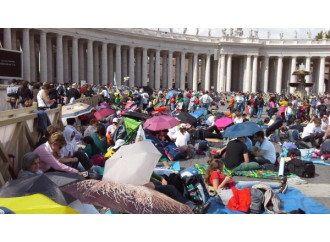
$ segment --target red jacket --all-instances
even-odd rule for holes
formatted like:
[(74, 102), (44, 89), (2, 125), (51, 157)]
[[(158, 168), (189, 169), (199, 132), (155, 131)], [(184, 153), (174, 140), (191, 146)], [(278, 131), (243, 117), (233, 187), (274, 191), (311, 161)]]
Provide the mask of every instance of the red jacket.
[(249, 210), (250, 205), (251, 203), (251, 199), (250, 188), (246, 188), (242, 190), (239, 190), (235, 187), (231, 187), (231, 188), (233, 192), (233, 196), (229, 201), (227, 205), (227, 206), (229, 209), (243, 212), (247, 213)]

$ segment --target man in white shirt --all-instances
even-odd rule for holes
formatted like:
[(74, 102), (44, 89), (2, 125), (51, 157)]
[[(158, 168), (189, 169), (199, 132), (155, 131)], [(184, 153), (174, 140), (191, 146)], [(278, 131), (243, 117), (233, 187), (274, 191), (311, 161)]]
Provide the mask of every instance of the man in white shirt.
[(206, 115), (208, 111), (210, 104), (213, 100), (209, 95), (207, 90), (204, 95), (200, 98), (200, 102), (202, 103), (204, 108), (206, 108), (206, 112), (205, 110), (204, 115)]
[[(323, 142), (322, 138), (323, 136), (321, 128), (321, 120), (317, 118), (316, 118), (313, 123), (309, 123), (304, 129), (301, 137), (304, 142), (311, 142), (312, 146), (315, 147), (319, 147), (322, 142)], [(318, 143), (315, 142), (316, 139), (318, 139)]]
[(271, 142), (266, 139), (265, 138), (264, 133), (263, 131), (259, 131), (254, 135), (254, 139), (257, 141), (254, 147), (252, 147), (252, 155), (254, 155), (254, 161), (255, 161), (261, 165), (266, 163), (271, 164), (275, 164), (276, 160), (276, 151), (274, 146)]

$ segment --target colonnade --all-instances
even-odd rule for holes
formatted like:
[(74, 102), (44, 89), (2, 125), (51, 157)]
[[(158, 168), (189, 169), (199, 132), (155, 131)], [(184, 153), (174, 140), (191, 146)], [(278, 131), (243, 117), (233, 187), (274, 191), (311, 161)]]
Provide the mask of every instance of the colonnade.
[[(207, 90), (214, 89), (218, 91), (241, 91), (245, 92), (268, 91), (279, 93), (288, 89), (288, 82), (296, 82), (295, 76), (290, 74), (303, 62), (307, 71), (312, 71), (313, 75), (306, 77), (307, 82), (315, 82), (315, 91), (321, 92), (325, 91), (325, 77), (329, 78), (329, 73), (325, 76), (325, 68), (328, 61), (325, 56), (310, 55), (304, 56), (300, 54), (295, 56), (279, 55), (280, 56), (269, 55), (222, 52), (218, 55), (213, 54), (213, 49), (203, 53), (193, 50), (176, 50), (159, 47), (151, 48), (145, 46), (107, 41), (96, 40), (50, 32), (38, 29), (13, 29), (5, 28), (2, 32), (2, 47), (6, 49), (23, 50), (23, 79), (30, 81), (43, 81), (63, 83), (70, 81), (78, 83), (82, 80), (86, 80), (88, 84), (104, 84), (115, 83), (119, 86), (124, 85), (135, 87), (148, 85), (153, 88), (188, 88), (194, 90), (203, 89)], [(129, 79), (126, 83), (123, 78), (128, 75)]]

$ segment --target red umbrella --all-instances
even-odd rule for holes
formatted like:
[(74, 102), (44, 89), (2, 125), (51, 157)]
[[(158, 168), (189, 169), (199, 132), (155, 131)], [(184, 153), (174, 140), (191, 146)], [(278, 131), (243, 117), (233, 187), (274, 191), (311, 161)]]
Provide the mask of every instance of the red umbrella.
[(233, 123), (233, 120), (231, 118), (225, 117), (221, 117), (223, 118), (218, 118), (220, 119), (216, 120), (215, 124), (218, 128), (219, 129), (225, 128), (226, 127)]
[(94, 115), (95, 116), (97, 120), (101, 120), (110, 115), (116, 112), (114, 111), (116, 110), (113, 110), (109, 108), (106, 108), (102, 109), (98, 111), (95, 112)]
[(159, 116), (155, 116), (146, 120), (146, 121), (143, 125), (143, 127), (149, 130), (154, 131), (158, 131), (172, 128), (175, 126), (180, 124), (180, 122), (171, 116), (161, 115)]

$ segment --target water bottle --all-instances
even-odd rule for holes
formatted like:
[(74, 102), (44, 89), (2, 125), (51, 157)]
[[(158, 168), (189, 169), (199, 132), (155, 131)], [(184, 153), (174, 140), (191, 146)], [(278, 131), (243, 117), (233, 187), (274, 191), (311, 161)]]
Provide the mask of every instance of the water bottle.
[(284, 168), (285, 162), (284, 157), (281, 157), (280, 160), (280, 164), (279, 169), (278, 176), (283, 176), (284, 174)]

